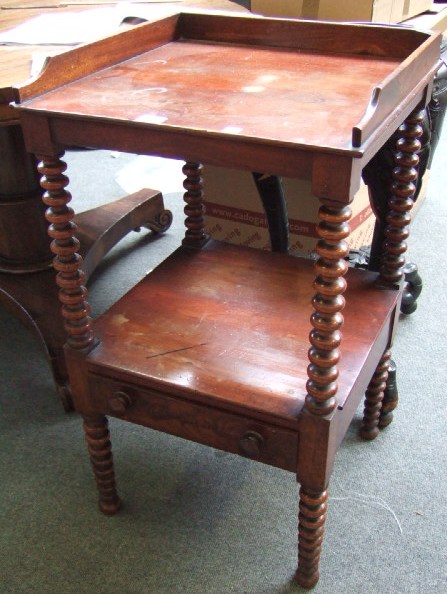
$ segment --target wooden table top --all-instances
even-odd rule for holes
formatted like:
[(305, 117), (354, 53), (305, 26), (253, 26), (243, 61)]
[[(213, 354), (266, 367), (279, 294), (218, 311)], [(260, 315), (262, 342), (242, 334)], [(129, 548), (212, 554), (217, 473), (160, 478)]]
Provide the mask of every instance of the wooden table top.
[(298, 52), (277, 48), (257, 48), (181, 40), (164, 45), (122, 63), (59, 88), (32, 101), (28, 106), (32, 109), (91, 117), (106, 118), (192, 129), (214, 134), (227, 133), (252, 138), (263, 138), (276, 142), (327, 146), (343, 149), (351, 149), (351, 130), (362, 117), (370, 97), (371, 90), (396, 69), (400, 62), (394, 59), (373, 59), (369, 56), (341, 56), (308, 52)]
[(200, 144), (199, 150), (206, 152), (202, 140), (208, 137), (271, 147), (277, 145), (311, 151), (338, 153), (361, 157), (363, 153), (356, 150), (381, 127), (388, 127), (412, 98), (422, 94), (439, 59), (440, 36), (401, 28), (390, 31), (389, 27), (238, 16), (201, 14), (177, 14), (171, 17), (143, 25), (54, 58), (38, 80), (20, 89), (21, 111), (52, 116), (62, 115), (65, 120), (100, 121), (129, 123), (133, 127), (172, 133), (183, 131)]

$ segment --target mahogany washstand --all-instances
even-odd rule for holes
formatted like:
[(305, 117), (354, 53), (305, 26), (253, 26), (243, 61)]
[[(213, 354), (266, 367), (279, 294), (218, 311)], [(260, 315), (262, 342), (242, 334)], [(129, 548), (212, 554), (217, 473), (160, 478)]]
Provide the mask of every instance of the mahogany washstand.
[[(336, 453), (365, 391), (366, 399), (362, 436), (368, 439), (376, 437), (379, 427), (389, 423), (394, 403), (383, 401), (402, 291), (404, 256), (417, 170), (420, 126), (439, 58), (440, 35), (410, 29), (381, 26), (183, 13), (118, 34), (55, 58), (38, 80), (19, 89), (18, 108), (28, 150), (39, 155), (44, 194), (67, 336), (66, 356), (75, 406), (82, 416), (103, 512), (113, 514), (119, 509), (106, 416), (110, 415), (254, 459), (295, 473), (300, 486), (297, 582), (309, 587), (316, 583), (326, 515), (327, 489)], [(61, 159), (64, 147), (76, 145), (185, 159), (186, 235), (180, 248), (93, 323), (90, 318), (66, 186), (65, 165)], [(314, 196), (321, 201), (317, 262), (209, 241), (204, 231), (202, 163), (311, 179)], [(379, 273), (348, 268), (346, 238), (349, 234), (350, 204), (358, 187), (363, 168), (398, 128), (399, 132)]]

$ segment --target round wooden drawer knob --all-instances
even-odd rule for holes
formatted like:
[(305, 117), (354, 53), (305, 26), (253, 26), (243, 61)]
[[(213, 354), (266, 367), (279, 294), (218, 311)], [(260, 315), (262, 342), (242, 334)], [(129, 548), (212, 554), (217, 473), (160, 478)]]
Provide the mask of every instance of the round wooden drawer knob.
[(121, 391), (116, 392), (109, 398), (108, 403), (109, 408), (113, 413), (118, 414), (124, 414), (131, 405), (132, 404), (132, 400), (128, 394)]
[(261, 453), (262, 448), (264, 444), (264, 438), (258, 433), (254, 431), (247, 431), (240, 440), (239, 445), (242, 452), (247, 456), (253, 458), (259, 457)]

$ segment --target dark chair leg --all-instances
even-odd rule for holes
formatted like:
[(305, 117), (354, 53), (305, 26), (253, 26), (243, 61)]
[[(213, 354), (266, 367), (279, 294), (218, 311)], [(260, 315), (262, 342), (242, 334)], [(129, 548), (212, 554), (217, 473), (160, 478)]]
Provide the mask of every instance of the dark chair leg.
[(398, 391), (396, 379), (396, 363), (391, 359), (388, 374), (388, 378), (380, 412), (379, 425), (380, 429), (387, 426), (393, 421), (393, 412), (398, 404)]
[(401, 308), (401, 313), (408, 315), (414, 312), (417, 308), (417, 300), (422, 290), (422, 280), (418, 272), (417, 264), (411, 263), (407, 263), (404, 268), (404, 274), (405, 284), (402, 297)]
[(118, 512), (121, 506), (121, 501), (117, 494), (116, 490), (111, 445), (109, 438), (108, 423), (107, 418), (103, 416), (96, 417), (84, 417), (84, 429), (91, 461), (99, 493), (99, 508), (105, 514), (112, 515)]
[(298, 540), (298, 567), (295, 576), (296, 582), (303, 587), (310, 588), (314, 586), (318, 581), (319, 577), (319, 562), (322, 546), (327, 509), (327, 500), (328, 494), (327, 490), (316, 493), (301, 487), (299, 493), (300, 498), (299, 507)]
[(289, 247), (288, 224), (287, 206), (281, 178), (277, 176), (253, 172), (252, 175), (258, 191), (266, 215), (272, 252), (287, 253)]

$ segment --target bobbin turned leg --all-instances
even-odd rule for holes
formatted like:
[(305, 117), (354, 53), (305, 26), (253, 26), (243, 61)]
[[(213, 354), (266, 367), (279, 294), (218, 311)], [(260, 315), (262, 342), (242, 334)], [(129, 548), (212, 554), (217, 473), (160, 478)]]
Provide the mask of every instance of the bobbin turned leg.
[(185, 221), (186, 232), (182, 244), (186, 246), (200, 248), (208, 241), (209, 237), (204, 231), (205, 225), (204, 215), (205, 211), (203, 196), (203, 180), (202, 175), (203, 167), (200, 163), (186, 162), (182, 169), (185, 176), (183, 184), (186, 191), (183, 197), (185, 203), (184, 212), (186, 216)]
[(300, 498), (299, 507), (298, 540), (298, 568), (295, 575), (295, 579), (299, 585), (308, 588), (312, 587), (318, 582), (319, 576), (319, 572), (318, 568), (322, 545), (327, 509), (327, 500), (328, 494), (327, 490), (316, 493), (301, 487), (299, 494)]
[(363, 439), (371, 440), (378, 436), (382, 403), (387, 385), (388, 375), (390, 364), (391, 351), (387, 350), (383, 355), (371, 380), (366, 393), (364, 409), (363, 423), (360, 429), (360, 434)]
[[(379, 281), (385, 285), (402, 284), (405, 279), (405, 254), (407, 250), (407, 240), (409, 236), (409, 228), (418, 175), (419, 158), (418, 154), (421, 149), (420, 139), (423, 133), (424, 110), (416, 108), (398, 129), (399, 134), (394, 153), (394, 166), (392, 172), (392, 181), (385, 220), (383, 250)], [(398, 393), (396, 383), (396, 367), (393, 361), (389, 362), (388, 377), (378, 421), (378, 427), (384, 427), (390, 424), (393, 418), (393, 411), (396, 407), (398, 402)]]
[(394, 166), (392, 172), (392, 180), (385, 219), (386, 224), (383, 232), (384, 240), (382, 247), (382, 260), (380, 270), (380, 280), (385, 283), (390, 284), (402, 283), (404, 279), (405, 254), (407, 250), (407, 240), (409, 236), (409, 227), (411, 220), (411, 210), (413, 206), (418, 174), (419, 157), (418, 153), (421, 148), (420, 138), (423, 132), (422, 124), (425, 110), (417, 109), (412, 112), (398, 130), (400, 136), (396, 143), (394, 154)]
[(111, 444), (109, 439), (108, 422), (106, 417), (102, 416), (96, 417), (84, 417), (84, 430), (88, 446), (90, 458), (99, 492), (99, 508), (104, 514), (111, 515), (116, 514), (119, 510), (121, 506), (121, 501), (116, 491)]
[(310, 413), (318, 416), (330, 414), (336, 406), (335, 396), (338, 388), (337, 379), (339, 374), (338, 367), (340, 356), (339, 348), (342, 338), (340, 330), (344, 320), (341, 312), (346, 304), (343, 295), (346, 289), (346, 281), (344, 277), (348, 269), (346, 259), (349, 249), (345, 240), (350, 231), (348, 222), (352, 213), (348, 206), (339, 207), (327, 201), (319, 210), (320, 224), (316, 227), (319, 238), (316, 250), (319, 257), (315, 265), (316, 277), (313, 286), (317, 290), (312, 302), (315, 311), (311, 317), (312, 330), (310, 334), (311, 346), (308, 353), (310, 364), (307, 369), (308, 379), (305, 406)]
[(94, 343), (93, 331), (90, 316), (90, 308), (86, 298), (85, 275), (81, 269), (82, 259), (79, 253), (79, 242), (75, 236), (77, 226), (73, 223), (74, 211), (68, 205), (71, 200), (71, 194), (65, 189), (69, 182), (68, 178), (64, 173), (66, 169), (66, 163), (60, 159), (64, 153), (54, 156), (42, 156), (37, 169), (41, 174), (40, 184), (44, 191), (42, 199), (47, 206), (46, 217), (49, 223), (48, 234), (52, 238), (51, 249), (54, 254), (53, 266), (57, 272), (56, 283), (60, 290), (58, 295), (62, 306), (62, 314), (64, 321), (64, 327), (67, 334), (67, 345), (77, 351), (88, 350)]
[[(41, 185), (44, 190), (43, 201), (48, 206), (46, 217), (50, 224), (48, 232), (52, 240), (51, 249), (55, 255), (53, 265), (57, 272), (56, 281), (59, 288), (59, 298), (62, 305), (62, 314), (67, 335), (67, 353), (87, 354), (95, 344), (91, 320), (89, 316), (90, 309), (87, 300), (87, 290), (84, 284), (85, 276), (81, 269), (82, 259), (78, 252), (80, 242), (75, 238), (76, 226), (73, 222), (74, 212), (68, 205), (72, 196), (65, 189), (69, 182), (68, 178), (64, 173), (67, 165), (61, 160), (62, 154), (58, 155), (41, 157), (38, 169), (41, 174)], [(91, 460), (99, 491), (99, 507), (104, 514), (114, 514), (119, 510), (121, 503), (116, 491), (107, 419), (103, 416), (84, 417), (84, 428)]]
[[(310, 340), (307, 393), (302, 421), (303, 434), (309, 429), (309, 439), (322, 440), (321, 444), (315, 447), (315, 453), (320, 446), (321, 457), (325, 455), (324, 449), (330, 446), (322, 441), (328, 438), (327, 428), (331, 414), (337, 406), (336, 400), (339, 358), (342, 336), (340, 331), (343, 323), (342, 311), (345, 304), (343, 294), (346, 288), (346, 282), (344, 278), (348, 268), (346, 259), (349, 249), (345, 239), (349, 234), (350, 208), (328, 200), (322, 200), (323, 204), (319, 211), (320, 222), (317, 228), (319, 239), (316, 250), (319, 258), (315, 265), (316, 277), (314, 283), (316, 293), (313, 299), (314, 312), (311, 317), (312, 330), (310, 334)], [(322, 545), (327, 506), (327, 489), (326, 464), (320, 461), (307, 460), (300, 472), (299, 480), (302, 485), (300, 491), (300, 509), (298, 527), (298, 567), (295, 578), (302, 587), (313, 587), (319, 579), (318, 567)], [(309, 483), (322, 484), (323, 490), (306, 486), (308, 474), (315, 472)]]

